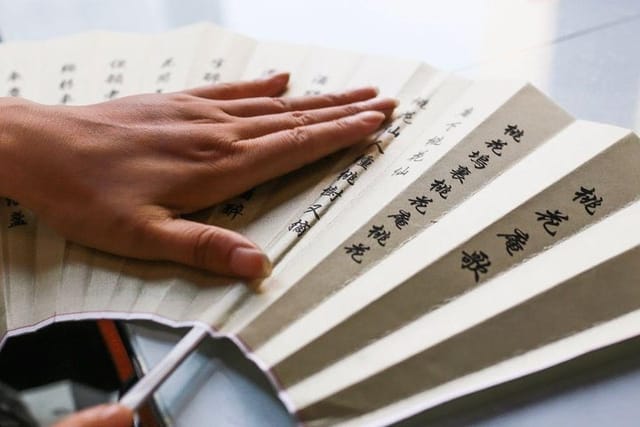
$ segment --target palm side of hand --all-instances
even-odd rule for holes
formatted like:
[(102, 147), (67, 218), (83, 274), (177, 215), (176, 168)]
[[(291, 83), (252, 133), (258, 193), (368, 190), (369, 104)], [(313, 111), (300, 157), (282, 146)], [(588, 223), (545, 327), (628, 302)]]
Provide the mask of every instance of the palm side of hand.
[(283, 91), (288, 81), (288, 74), (279, 74), (268, 79), (206, 87), (170, 94), (145, 94), (83, 107), (46, 106), (23, 102), (15, 106), (22, 118), (7, 131), (10, 157), (9, 171), (15, 182), (8, 195), (30, 208), (43, 220), (67, 238), (91, 247), (130, 257), (170, 260), (219, 273), (253, 278), (265, 276), (269, 271), (269, 262), (253, 243), (235, 232), (182, 219), (181, 215), (212, 205), (358, 141), (375, 130), (396, 105), (392, 99), (372, 99), (377, 93), (370, 87), (339, 94), (285, 99), (274, 97)]

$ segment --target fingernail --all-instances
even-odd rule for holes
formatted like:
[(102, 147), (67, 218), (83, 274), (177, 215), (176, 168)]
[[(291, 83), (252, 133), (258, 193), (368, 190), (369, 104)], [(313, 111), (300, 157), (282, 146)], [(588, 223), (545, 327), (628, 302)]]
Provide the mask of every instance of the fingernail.
[(391, 108), (395, 109), (398, 105), (398, 100), (391, 98), (376, 98), (372, 100), (365, 101), (361, 104), (365, 107), (368, 107), (376, 109), (386, 109)]
[(240, 276), (254, 278), (266, 277), (270, 275), (272, 270), (272, 266), (271, 263), (264, 253), (257, 249), (248, 247), (236, 247), (231, 254), (229, 266), (232, 272)]
[(371, 124), (379, 124), (385, 119), (385, 115), (378, 111), (364, 111), (366, 112), (361, 112), (353, 116), (351, 116), (353, 120), (362, 121)]
[(281, 82), (287, 81), (289, 78), (289, 73), (287, 72), (276, 72), (278, 73), (270, 74), (259, 78), (256, 80), (272, 80), (276, 81)]

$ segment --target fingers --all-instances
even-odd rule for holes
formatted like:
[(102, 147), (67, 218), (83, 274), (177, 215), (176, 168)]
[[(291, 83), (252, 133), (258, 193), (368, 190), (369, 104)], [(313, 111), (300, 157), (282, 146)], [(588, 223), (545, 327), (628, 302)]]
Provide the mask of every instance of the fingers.
[(239, 136), (244, 139), (249, 139), (288, 129), (334, 120), (366, 111), (381, 111), (387, 119), (391, 114), (397, 105), (397, 101), (389, 98), (383, 98), (354, 103), (342, 106), (325, 108), (303, 111), (294, 111), (285, 113), (246, 118), (241, 121), (236, 129)]
[(298, 110), (308, 110), (343, 105), (366, 100), (375, 97), (378, 92), (376, 88), (370, 87), (367, 87), (346, 91), (342, 93), (308, 96), (285, 98), (271, 98), (267, 97), (240, 99), (228, 101), (221, 104), (221, 108), (228, 114), (238, 117), (247, 117), (281, 113)]
[(142, 238), (145, 252), (155, 258), (168, 260), (228, 276), (238, 276), (251, 279), (267, 277), (271, 271), (271, 265), (265, 254), (250, 241), (241, 235), (232, 231), (218, 227), (198, 223), (178, 218), (152, 222)]
[(280, 95), (285, 89), (289, 79), (289, 73), (279, 73), (262, 79), (233, 83), (221, 83), (208, 86), (204, 86), (184, 91), (185, 93), (199, 97), (210, 99), (228, 100), (245, 98), (264, 97), (271, 97)]
[(239, 143), (245, 145), (244, 150), (248, 159), (246, 163), (247, 168), (245, 173), (250, 174), (257, 183), (286, 173), (359, 141), (374, 132), (385, 119), (385, 115), (377, 111), (367, 111), (331, 121), (293, 128)]
[(101, 405), (81, 411), (66, 418), (52, 427), (102, 427), (106, 426), (115, 427), (131, 427), (133, 423), (133, 414), (131, 410), (121, 405), (113, 404), (109, 405)]

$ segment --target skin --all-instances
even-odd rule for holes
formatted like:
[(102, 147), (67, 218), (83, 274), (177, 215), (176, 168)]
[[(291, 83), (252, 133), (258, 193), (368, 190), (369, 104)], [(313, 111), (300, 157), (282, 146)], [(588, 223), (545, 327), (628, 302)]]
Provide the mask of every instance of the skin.
[(121, 405), (112, 404), (110, 405), (101, 405), (78, 412), (65, 418), (52, 427), (131, 427), (133, 423), (133, 414), (131, 410)]
[[(396, 107), (396, 100), (376, 98), (377, 90), (367, 87), (336, 94), (283, 99), (278, 97), (286, 88), (290, 75), (282, 73), (266, 79), (205, 87), (169, 94), (144, 94), (87, 106), (48, 106), (14, 98), (0, 98), (0, 194), (18, 201), (65, 238), (90, 247), (120, 255), (143, 259), (172, 261), (220, 274), (251, 279), (263, 278), (270, 274), (271, 263), (255, 244), (236, 232), (183, 219), (182, 215), (195, 212), (242, 193), (267, 180), (279, 176), (360, 141), (377, 129)], [(55, 427), (131, 426), (133, 415), (130, 409), (117, 405), (102, 405), (76, 414), (58, 423)]]
[(267, 276), (271, 269), (270, 262), (253, 242), (233, 231), (189, 221), (180, 217), (242, 193), (260, 183), (288, 172), (359, 141), (376, 130), (397, 104), (393, 99), (377, 99), (375, 88), (363, 88), (338, 94), (284, 99), (276, 97), (286, 88), (289, 76), (284, 73), (256, 81), (217, 85), (169, 94), (144, 94), (88, 106), (47, 106), (13, 98), (0, 99), (3, 116), (0, 120), (0, 192), (30, 209), (42, 220), (67, 239), (118, 255), (144, 259), (173, 261), (220, 274), (253, 279)]

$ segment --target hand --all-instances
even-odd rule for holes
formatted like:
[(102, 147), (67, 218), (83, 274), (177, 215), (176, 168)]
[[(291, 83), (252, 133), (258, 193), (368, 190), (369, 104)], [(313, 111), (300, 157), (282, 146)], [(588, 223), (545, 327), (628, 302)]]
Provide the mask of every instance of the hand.
[(361, 140), (378, 128), (397, 105), (392, 99), (375, 99), (376, 89), (364, 88), (339, 94), (290, 98), (274, 98), (286, 88), (289, 74), (279, 74), (267, 79), (231, 84), (222, 84), (169, 94), (145, 94), (87, 106), (49, 106), (8, 98), (0, 100), (0, 190), (36, 213), (39, 218), (70, 240), (116, 254), (144, 259), (169, 260), (226, 275), (259, 278), (270, 274), (270, 264), (259, 248), (246, 238), (232, 231), (183, 219), (181, 215), (197, 211), (241, 193), (260, 183), (293, 170)]
[(53, 426), (54, 427), (132, 427), (133, 422), (133, 414), (131, 410), (121, 405), (112, 404), (110, 405), (102, 405), (87, 409), (67, 417)]

